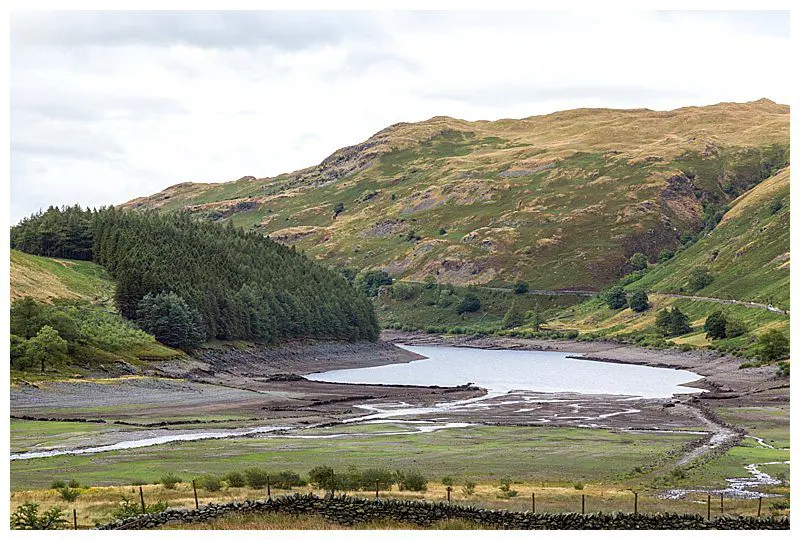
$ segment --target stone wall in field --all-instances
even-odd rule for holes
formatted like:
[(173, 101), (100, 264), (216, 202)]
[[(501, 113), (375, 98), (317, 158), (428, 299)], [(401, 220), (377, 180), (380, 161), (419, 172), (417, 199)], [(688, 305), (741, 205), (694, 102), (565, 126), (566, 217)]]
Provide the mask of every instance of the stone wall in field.
[(253, 513), (282, 512), (292, 514), (314, 514), (345, 526), (377, 520), (390, 519), (426, 527), (437, 521), (451, 518), (469, 520), (483, 525), (506, 529), (547, 529), (552, 530), (575, 529), (623, 530), (682, 529), (789, 529), (789, 518), (721, 516), (708, 521), (698, 514), (633, 514), (629, 513), (593, 514), (560, 513), (554, 514), (492, 510), (441, 503), (387, 499), (374, 500), (340, 496), (329, 498), (320, 498), (314, 495), (296, 494), (268, 500), (245, 501), (222, 504), (210, 504), (197, 509), (169, 509), (162, 513), (141, 515), (113, 522), (100, 527), (104, 529), (150, 529), (169, 523), (194, 523), (208, 521), (233, 513)]

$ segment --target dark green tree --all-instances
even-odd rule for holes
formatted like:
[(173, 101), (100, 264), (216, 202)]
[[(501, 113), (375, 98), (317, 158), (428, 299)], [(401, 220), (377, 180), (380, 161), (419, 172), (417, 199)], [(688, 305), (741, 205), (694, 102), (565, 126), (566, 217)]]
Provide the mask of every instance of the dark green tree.
[(646, 311), (650, 307), (648, 295), (643, 291), (635, 291), (631, 296), (629, 303), (631, 309), (636, 312), (641, 312)]
[(602, 296), (603, 299), (611, 309), (623, 309), (627, 304), (627, 299), (625, 291), (622, 287), (617, 285), (612, 287), (606, 291)]
[(776, 329), (770, 329), (759, 336), (757, 343), (757, 354), (759, 358), (764, 361), (773, 361), (782, 359), (787, 357), (789, 353), (789, 340), (783, 333)]
[(706, 319), (704, 325), (704, 329), (706, 332), (706, 338), (711, 340), (718, 339), (722, 339), (726, 337), (726, 331), (727, 319), (724, 313), (720, 309), (710, 314)]
[(163, 292), (155, 295), (147, 294), (138, 304), (136, 322), (146, 331), (154, 335), (160, 342), (172, 347), (184, 349), (191, 349), (202, 343), (205, 339), (202, 320), (197, 310), (189, 307), (183, 299), (174, 293), (170, 292)]
[(675, 307), (670, 310), (664, 309), (658, 313), (656, 321), (656, 328), (664, 335), (670, 337), (679, 336), (687, 333), (691, 331), (688, 316), (682, 312), (679, 308)]
[(475, 312), (481, 309), (481, 303), (479, 298), (472, 292), (467, 292), (464, 296), (461, 301), (458, 305), (456, 310), (458, 314), (470, 313)]

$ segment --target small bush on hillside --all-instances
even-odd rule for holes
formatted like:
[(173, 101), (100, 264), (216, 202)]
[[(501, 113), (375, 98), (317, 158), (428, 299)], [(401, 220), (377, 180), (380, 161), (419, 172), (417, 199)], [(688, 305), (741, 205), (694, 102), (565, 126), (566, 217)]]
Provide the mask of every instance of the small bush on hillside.
[(713, 280), (708, 268), (700, 266), (692, 268), (690, 275), (687, 282), (687, 290), (691, 292), (697, 292), (711, 284)]
[(419, 492), (427, 490), (427, 478), (418, 471), (407, 471), (402, 473), (402, 477), (398, 480), (398, 486), (401, 491), (415, 491)]
[(240, 472), (236, 471), (232, 471), (227, 473), (223, 478), (229, 487), (244, 487), (246, 484), (246, 480), (245, 476)]
[(457, 313), (460, 314), (475, 312), (481, 309), (481, 303), (479, 298), (475, 294), (471, 293), (467, 293), (459, 304), (457, 308)]
[(517, 294), (524, 294), (528, 292), (529, 290), (529, 286), (526, 282), (522, 281), (520, 281), (515, 284), (514, 288), (514, 292)]
[(674, 257), (675, 253), (673, 252), (675, 251), (663, 249), (659, 254), (658, 260), (660, 264), (667, 261)]
[(65, 529), (68, 523), (64, 516), (63, 511), (60, 507), (54, 507), (49, 509), (43, 513), (39, 514), (39, 503), (28, 502), (21, 505), (11, 516), (10, 524), (12, 529), (17, 530), (50, 530)]
[(638, 291), (633, 293), (630, 299), (629, 304), (632, 310), (636, 312), (641, 312), (646, 311), (650, 307), (649, 303), (649, 299), (647, 295), (644, 291)]
[(619, 286), (614, 286), (603, 293), (602, 298), (611, 309), (623, 309), (627, 304), (627, 298), (624, 289)]
[(758, 337), (757, 346), (757, 356), (763, 361), (770, 361), (779, 360), (787, 357), (789, 353), (789, 341), (783, 333), (775, 329), (770, 329)]
[(462, 487), (462, 494), (465, 496), (470, 496), (474, 494), (475, 493), (476, 483), (473, 481), (466, 481)]
[(742, 321), (738, 319), (728, 318), (726, 321), (726, 338), (733, 338), (741, 336), (748, 332), (748, 328), (746, 324)]
[(629, 263), (634, 270), (643, 270), (647, 268), (648, 264), (648, 258), (644, 253), (637, 252), (630, 258)]
[(50, 488), (56, 490), (66, 487), (66, 483), (62, 480), (56, 480), (51, 483), (51, 484)]
[(74, 502), (79, 496), (81, 492), (77, 489), (71, 488), (66, 486), (59, 489), (57, 489), (62, 499), (68, 502)]
[(267, 472), (259, 468), (250, 468), (244, 471), (247, 486), (253, 489), (261, 489), (267, 486), (268, 478)]
[(67, 485), (71, 488), (79, 488), (80, 486), (80, 482), (75, 479), (70, 479)]
[(222, 481), (220, 477), (212, 474), (208, 474), (200, 477), (196, 481), (196, 487), (203, 489), (207, 491), (214, 492), (220, 491), (222, 487)]
[(779, 362), (777, 372), (776, 370), (776, 375), (780, 377), (790, 377), (790, 363), (786, 361), (782, 361), (784, 362)]
[(783, 208), (783, 203), (781, 199), (777, 198), (770, 203), (769, 210), (770, 214), (773, 215)]
[(584, 485), (584, 484), (580, 482), (577, 482), (573, 484), (574, 489), (579, 490), (583, 490), (585, 486)]
[(176, 485), (182, 482), (182, 479), (173, 473), (170, 472), (165, 474), (161, 477), (160, 482), (166, 489), (174, 489), (178, 486)]

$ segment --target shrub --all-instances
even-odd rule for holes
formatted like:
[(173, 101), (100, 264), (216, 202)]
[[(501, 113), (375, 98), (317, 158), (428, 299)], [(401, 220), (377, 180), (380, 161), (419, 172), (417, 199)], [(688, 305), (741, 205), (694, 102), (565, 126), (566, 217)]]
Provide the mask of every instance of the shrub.
[(469, 313), (478, 311), (481, 307), (481, 303), (479, 299), (475, 294), (471, 293), (467, 293), (459, 304), (457, 308), (457, 314)]
[(219, 491), (222, 487), (222, 482), (220, 477), (216, 475), (210, 474), (199, 477), (196, 481), (196, 486), (211, 492), (215, 492)]
[[(129, 499), (123, 495), (118, 507), (111, 511), (110, 515), (113, 520), (118, 520), (143, 514), (139, 501)], [(165, 511), (168, 507), (167, 502), (160, 500), (151, 505), (146, 505), (145, 509), (145, 513), (157, 513)]]
[(706, 267), (698, 266), (700, 267), (693, 267), (687, 282), (687, 289), (691, 292), (696, 292), (708, 286), (713, 280), (713, 278)]
[(643, 270), (647, 268), (648, 262), (648, 258), (644, 253), (637, 252), (630, 258), (629, 263), (634, 270)]
[(583, 490), (585, 486), (584, 485), (582, 482), (577, 482), (573, 484), (574, 489), (579, 490)]
[(776, 370), (776, 375), (782, 377), (790, 377), (790, 364), (787, 360), (782, 362), (779, 362), (777, 372)]
[(245, 476), (240, 472), (236, 471), (232, 471), (227, 473), (223, 478), (229, 487), (244, 487), (246, 484), (246, 480)]
[(407, 283), (395, 282), (389, 289), (390, 295), (393, 299), (398, 300), (407, 300), (411, 299), (414, 295), (415, 291), (413, 286)]
[(603, 293), (602, 298), (611, 309), (619, 309), (624, 308), (627, 304), (627, 300), (625, 292), (623, 288), (619, 286), (614, 286)]
[(247, 486), (253, 489), (262, 489), (267, 485), (268, 479), (268, 474), (263, 469), (257, 468), (250, 468), (244, 471)]
[(771, 361), (783, 359), (789, 354), (789, 342), (785, 335), (776, 329), (770, 329), (758, 337), (757, 348), (757, 356), (763, 361)]
[(175, 489), (178, 484), (182, 482), (182, 479), (173, 473), (171, 472), (166, 474), (161, 477), (160, 482), (166, 489)]
[(392, 277), (386, 272), (382, 270), (370, 270), (358, 274), (355, 279), (354, 282), (355, 287), (369, 297), (373, 297), (377, 296), (379, 288), (384, 285), (391, 285), (393, 281)]
[(441, 235), (446, 235), (447, 233), (447, 232), (446, 228), (442, 227), (440, 227), (438, 232), (440, 236)]
[(310, 470), (308, 474), (311, 483), (321, 489), (325, 489), (329, 490), (335, 487), (335, 474), (332, 468), (325, 466), (318, 466)]
[(500, 497), (503, 498), (510, 498), (514, 497), (518, 495), (518, 491), (511, 489), (512, 479), (505, 477), (500, 480), (499, 488), (501, 492)]
[(78, 481), (75, 479), (70, 479), (67, 485), (71, 488), (77, 488), (81, 487), (79, 481)]
[(706, 332), (706, 339), (721, 339), (726, 337), (726, 327), (727, 321), (723, 312), (718, 310), (710, 314), (706, 319), (704, 325), (704, 329)]
[(65, 529), (68, 523), (63, 514), (63, 510), (59, 507), (53, 507), (39, 515), (39, 503), (28, 502), (21, 505), (11, 516), (11, 529), (20, 530), (48, 530)]
[(427, 490), (427, 478), (418, 471), (408, 471), (402, 473), (402, 477), (398, 483), (400, 491), (414, 491), (421, 492)]
[(62, 499), (68, 502), (74, 502), (79, 496), (81, 492), (77, 489), (71, 488), (66, 486), (58, 489), (59, 494), (60, 494)]
[(290, 471), (282, 471), (270, 477), (272, 485), (279, 489), (291, 489), (297, 486), (303, 486), (307, 484), (297, 473)]
[(361, 474), (361, 480), (362, 488), (366, 490), (374, 489), (377, 483), (380, 490), (391, 490), (392, 485), (394, 482), (394, 477), (392, 472), (386, 469), (366, 469)]
[(446, 476), (441, 479), (441, 482), (444, 486), (451, 487), (454, 485), (453, 478), (449, 476)]
[(528, 292), (529, 290), (529, 286), (526, 282), (522, 281), (520, 281), (515, 284), (514, 288), (514, 292), (517, 294), (524, 294)]
[(51, 483), (51, 484), (50, 488), (56, 490), (66, 487), (66, 483), (62, 480), (56, 480)]
[(473, 481), (466, 481), (462, 487), (462, 494), (465, 496), (470, 496), (474, 494), (476, 486), (476, 483)]
[(659, 254), (658, 260), (660, 264), (667, 261), (674, 257), (675, 253), (673, 252), (675, 251), (663, 249)]
[(734, 338), (745, 334), (748, 332), (748, 328), (746, 324), (741, 320), (737, 319), (728, 318), (726, 322), (726, 338)]
[(644, 291), (638, 291), (633, 293), (630, 299), (629, 304), (632, 310), (636, 312), (641, 312), (645, 311), (650, 307), (649, 303), (649, 299), (647, 295)]
[(783, 203), (781, 199), (777, 198), (770, 203), (769, 210), (770, 214), (773, 215), (783, 208)]
[(676, 307), (670, 310), (662, 309), (658, 314), (656, 321), (656, 327), (664, 336), (676, 336), (683, 335), (691, 331), (688, 317)]

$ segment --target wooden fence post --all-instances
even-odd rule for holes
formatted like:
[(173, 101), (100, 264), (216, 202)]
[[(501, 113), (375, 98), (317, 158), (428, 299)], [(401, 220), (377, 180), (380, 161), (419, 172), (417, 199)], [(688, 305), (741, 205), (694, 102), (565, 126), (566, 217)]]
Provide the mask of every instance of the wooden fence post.
[(451, 494), (452, 488), (451, 486), (447, 486), (446, 490), (447, 492), (447, 498), (448, 504), (451, 504)]
[(720, 513), (723, 514), (724, 514), (724, 508), (723, 495), (724, 494), (720, 493)]
[(584, 514), (585, 514), (585, 495), (581, 495), (581, 502), (582, 508), (581, 513)]
[(199, 504), (196, 486), (195, 480), (193, 478), (192, 483), (192, 484), (194, 495), (194, 497), (196, 509), (199, 509)]
[(532, 513), (536, 513), (536, 512), (535, 493), (532, 493)]
[(267, 485), (268, 499), (271, 500), (271, 489), (270, 476), (267, 476)]
[(711, 493), (707, 494), (707, 520), (710, 520), (711, 518), (711, 505), (710, 494)]
[(376, 485), (375, 496), (377, 500), (379, 497), (379, 481), (376, 481)]
[(637, 516), (638, 514), (638, 492), (634, 492), (634, 516)]
[(146, 508), (143, 493), (142, 487), (140, 484), (139, 489), (141, 503), (142, 513), (146, 513)]
[(73, 517), (74, 529), (76, 530), (78, 529), (77, 520), (77, 514), (76, 509), (73, 509)]
[(758, 502), (758, 512), (757, 517), (759, 517), (761, 516), (762, 504), (762, 497), (759, 497)]

